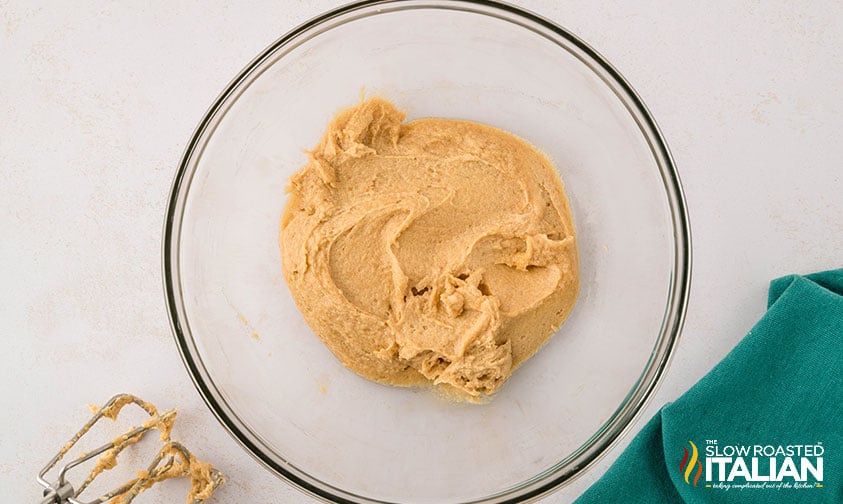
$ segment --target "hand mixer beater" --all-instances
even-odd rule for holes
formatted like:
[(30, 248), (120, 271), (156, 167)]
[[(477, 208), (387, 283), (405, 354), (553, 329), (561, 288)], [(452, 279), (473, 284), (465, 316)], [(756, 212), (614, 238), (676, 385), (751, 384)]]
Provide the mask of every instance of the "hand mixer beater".
[[(93, 408), (94, 415), (49, 462), (38, 474), (37, 480), (45, 489), (42, 504), (130, 504), (136, 496), (156, 483), (173, 478), (189, 478), (191, 487), (187, 500), (188, 504), (203, 504), (213, 491), (224, 482), (224, 476), (209, 464), (199, 461), (180, 443), (170, 440), (170, 432), (176, 417), (176, 409), (159, 414), (155, 406), (129, 394), (120, 394), (113, 397), (101, 408)], [(84, 500), (81, 495), (100, 473), (116, 466), (118, 453), (139, 441), (152, 430), (158, 430), (163, 445), (146, 469), (138, 472), (135, 478), (91, 500)], [(130, 404), (135, 404), (150, 416), (140, 426), (132, 429), (113, 440), (87, 453), (83, 453), (61, 467), (54, 482), (50, 483), (45, 477), (96, 423), (104, 417), (115, 421), (122, 408)], [(69, 471), (97, 457), (84, 482), (75, 487), (68, 478)]]

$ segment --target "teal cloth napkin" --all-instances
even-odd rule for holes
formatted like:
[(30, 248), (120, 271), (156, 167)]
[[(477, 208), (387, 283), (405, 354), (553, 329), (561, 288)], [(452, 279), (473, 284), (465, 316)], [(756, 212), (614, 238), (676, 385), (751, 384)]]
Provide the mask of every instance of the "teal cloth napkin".
[(663, 407), (643, 428), (608, 471), (577, 500), (576, 504), (599, 503), (843, 503), (843, 268), (804, 276), (793, 275), (774, 280), (769, 288), (768, 311), (735, 348), (704, 377), (676, 401)]

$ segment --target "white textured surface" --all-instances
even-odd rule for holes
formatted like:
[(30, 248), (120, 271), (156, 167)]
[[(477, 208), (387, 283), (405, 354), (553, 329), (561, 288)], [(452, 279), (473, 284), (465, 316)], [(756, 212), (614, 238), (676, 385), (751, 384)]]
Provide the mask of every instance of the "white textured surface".
[[(39, 468), (88, 416), (83, 404), (101, 402), (118, 391), (131, 391), (164, 407), (180, 407), (175, 436), (230, 475), (214, 502), (315, 502), (260, 468), (224, 431), (203, 404), (180, 361), (169, 330), (160, 280), (160, 239), (164, 207), (176, 163), (194, 127), (219, 91), (259, 51), (293, 26), (337, 4), (331, 1), (235, 4), (156, 1), (144, 6), (96, 2), (73, 6), (0, 1), (0, 320), (3, 403), (0, 412), (0, 484), (8, 502), (35, 502), (40, 493), (32, 478)], [(797, 3), (742, 1), (715, 10), (700, 2), (564, 2), (525, 0), (523, 5), (574, 31), (609, 59), (632, 82), (659, 122), (680, 169), (690, 209), (694, 242), (694, 270), (691, 300), (682, 340), (668, 375), (644, 416), (681, 394), (726, 354), (763, 312), (768, 280), (779, 275), (843, 266), (843, 55), (843, 6), (833, 2)], [(570, 502), (601, 474), (628, 441), (628, 437), (584, 477), (545, 500), (552, 503)], [(145, 502), (182, 502), (184, 487), (176, 485), (151, 495)]]

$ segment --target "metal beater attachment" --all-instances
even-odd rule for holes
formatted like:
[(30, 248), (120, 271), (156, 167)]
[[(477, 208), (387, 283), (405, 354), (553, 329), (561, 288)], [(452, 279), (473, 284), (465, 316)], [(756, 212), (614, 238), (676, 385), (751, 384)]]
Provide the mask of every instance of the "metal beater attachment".
[[(38, 474), (37, 480), (45, 489), (42, 504), (130, 504), (138, 494), (155, 484), (170, 478), (186, 477), (191, 479), (191, 489), (187, 503), (192, 504), (203, 504), (213, 491), (224, 482), (224, 475), (208, 464), (199, 461), (181, 444), (170, 440), (170, 431), (176, 416), (176, 410), (169, 410), (159, 415), (155, 406), (129, 394), (120, 394), (112, 398), (101, 408), (97, 409), (92, 417), (51, 460)], [(140, 441), (150, 430), (158, 430), (164, 444), (146, 470), (137, 472), (137, 477), (93, 500), (83, 500), (80, 496), (99, 474), (116, 466), (118, 454), (129, 446)], [(123, 407), (134, 403), (150, 416), (141, 426), (131, 430), (90, 452), (84, 453), (62, 466), (54, 483), (49, 483), (45, 478), (46, 474), (57, 465), (73, 446), (103, 417), (115, 420)], [(74, 468), (95, 458), (99, 457), (83, 482), (76, 488), (67, 478), (67, 473)]]

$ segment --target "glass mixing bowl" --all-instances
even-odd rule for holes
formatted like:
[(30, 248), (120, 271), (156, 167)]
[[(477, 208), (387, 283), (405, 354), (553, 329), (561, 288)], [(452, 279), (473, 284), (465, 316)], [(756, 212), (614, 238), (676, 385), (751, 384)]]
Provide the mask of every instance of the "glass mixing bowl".
[[(212, 105), (190, 141), (176, 175), (166, 217), (163, 250), (165, 289), (173, 330), (187, 368), (209, 407), (236, 439), (272, 472), (313, 495), (332, 502), (473, 503), (524, 502), (545, 494), (583, 472), (622, 435), (653, 392), (677, 343), (687, 300), (690, 275), (690, 238), (685, 205), (675, 167), (654, 121), (628, 83), (595, 51), (558, 25), (512, 6), (482, 1), (403, 0), (354, 3), (317, 17), (279, 39), (247, 66)], [(517, 371), (488, 404), (455, 404), (424, 390), (395, 388), (370, 382), (344, 368), (309, 329), (292, 300), (282, 276), (277, 236), (288, 178), (307, 162), (303, 150), (314, 147), (336, 110), (357, 103), (363, 88), (367, 95), (382, 95), (407, 111), (409, 119), (433, 116), (479, 121), (517, 134), (545, 152), (558, 168), (568, 192), (578, 234), (582, 285), (579, 300), (568, 320), (543, 349)]]

